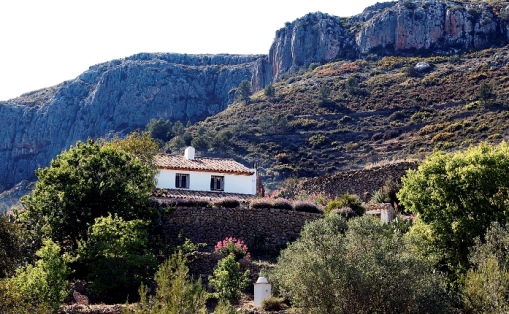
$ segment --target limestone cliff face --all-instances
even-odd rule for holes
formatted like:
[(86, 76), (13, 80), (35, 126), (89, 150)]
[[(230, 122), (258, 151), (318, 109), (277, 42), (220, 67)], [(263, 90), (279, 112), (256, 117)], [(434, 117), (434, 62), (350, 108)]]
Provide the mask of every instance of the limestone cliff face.
[(0, 174), (0, 192), (25, 179), (33, 179), (35, 169), (49, 165), (49, 161), (62, 151), (80, 140), (91, 138), (102, 137), (111, 132), (124, 134), (137, 128), (143, 128), (153, 118), (160, 118), (185, 121), (195, 121), (225, 109), (229, 102), (229, 92), (243, 80), (252, 78), (258, 56), (207, 55), (150, 54), (139, 54), (134, 56), (93, 66), (74, 80), (68, 81), (54, 87), (25, 94), (18, 98), (0, 103), (0, 120), (4, 122), (0, 132), (0, 163), (2, 167)]
[(356, 54), (356, 49), (354, 37), (350, 35), (341, 23), (341, 18), (318, 12), (316, 13), (311, 13), (291, 23), (287, 23), (285, 27), (277, 31), (274, 41), (270, 49), (268, 58), (271, 65), (272, 75), (273, 79), (277, 79), (279, 75), (288, 71), (295, 70), (305, 67), (314, 62), (324, 63), (346, 57), (354, 57)]
[(485, 4), (460, 4), (455, 2), (429, 1), (399, 1), (391, 7), (380, 10), (361, 24), (361, 28), (356, 37), (356, 42), (361, 53), (384, 50), (399, 52), (406, 51), (433, 50), (438, 52), (448, 53), (489, 47), (501, 40), (507, 41), (507, 29), (505, 21), (499, 17), (500, 9), (498, 10)]

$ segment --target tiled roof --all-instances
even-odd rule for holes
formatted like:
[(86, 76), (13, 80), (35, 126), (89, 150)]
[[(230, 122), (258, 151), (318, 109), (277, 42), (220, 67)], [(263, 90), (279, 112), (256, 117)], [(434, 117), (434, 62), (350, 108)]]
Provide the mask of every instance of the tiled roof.
[(218, 158), (196, 157), (192, 160), (186, 159), (181, 155), (157, 155), (155, 159), (155, 163), (159, 169), (185, 170), (194, 171), (205, 171), (227, 173), (232, 173), (246, 175), (250, 175), (254, 174), (254, 170), (248, 168), (232, 159), (224, 158)]
[(152, 193), (152, 199), (157, 202), (163, 202), (168, 199), (196, 199), (194, 198), (212, 200), (221, 198), (230, 197), (234, 197), (243, 200), (257, 197), (255, 195), (235, 193), (216, 192), (202, 191), (183, 190), (177, 189), (156, 189), (156, 191)]

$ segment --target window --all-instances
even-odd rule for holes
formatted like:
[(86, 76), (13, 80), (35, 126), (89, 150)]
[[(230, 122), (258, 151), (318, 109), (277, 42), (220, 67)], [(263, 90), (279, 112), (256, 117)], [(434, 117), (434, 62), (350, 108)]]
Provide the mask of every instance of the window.
[(178, 188), (188, 189), (189, 187), (189, 174), (181, 174), (177, 173), (175, 179), (175, 187)]
[(222, 176), (211, 176), (211, 180), (210, 187), (211, 191), (223, 191), (224, 189), (224, 177)]

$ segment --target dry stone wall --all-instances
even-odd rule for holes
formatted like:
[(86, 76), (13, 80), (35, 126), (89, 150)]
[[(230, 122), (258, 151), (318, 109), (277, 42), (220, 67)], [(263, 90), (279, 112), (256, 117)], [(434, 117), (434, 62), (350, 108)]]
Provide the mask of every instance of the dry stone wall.
[(357, 170), (346, 172), (342, 172), (320, 177), (310, 179), (306, 181), (299, 188), (307, 193), (325, 194), (332, 198), (346, 194), (356, 194), (364, 201), (368, 201), (373, 192), (381, 188), (388, 179), (399, 180), (405, 174), (408, 169), (416, 169), (418, 165), (416, 162), (398, 162), (368, 169)]
[(181, 207), (165, 215), (166, 225), (166, 230), (173, 239), (181, 233), (195, 243), (206, 243), (210, 250), (219, 241), (227, 237), (234, 237), (244, 240), (250, 249), (271, 251), (280, 249), (289, 242), (297, 239), (305, 223), (323, 217), (323, 215), (318, 214), (279, 209), (251, 209), (246, 207), (228, 208), (185, 208)]

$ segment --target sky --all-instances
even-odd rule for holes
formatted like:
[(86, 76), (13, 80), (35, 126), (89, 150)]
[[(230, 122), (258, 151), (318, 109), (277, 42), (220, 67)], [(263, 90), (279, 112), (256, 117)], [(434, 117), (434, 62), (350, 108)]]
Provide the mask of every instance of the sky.
[(285, 22), (290, 22), (310, 12), (321, 12), (342, 17), (351, 16), (362, 12), (364, 8), (382, 0), (310, 0), (260, 0), (256, 1), (230, 0), (145, 0), (141, 1), (125, 0), (121, 1), (113, 0), (8, 0), (0, 2), (0, 100), (12, 99), (24, 93), (58, 84), (66, 80), (74, 79), (93, 65), (143, 52), (166, 52), (196, 54), (206, 53), (211, 54), (223, 53), (236, 54), (267, 54), (278, 29), (284, 27)]

